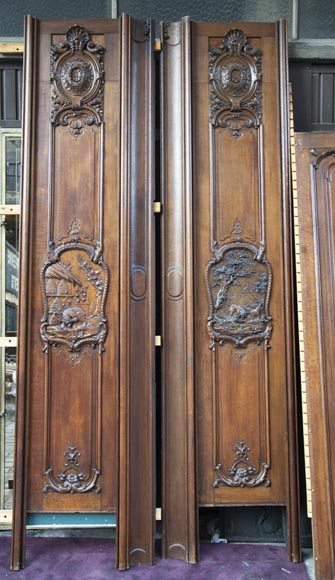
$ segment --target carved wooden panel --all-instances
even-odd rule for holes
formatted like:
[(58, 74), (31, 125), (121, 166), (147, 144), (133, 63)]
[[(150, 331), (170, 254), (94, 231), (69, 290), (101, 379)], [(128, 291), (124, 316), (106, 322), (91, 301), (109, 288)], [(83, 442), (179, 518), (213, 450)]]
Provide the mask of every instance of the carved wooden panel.
[[(166, 26), (163, 50), (165, 54), (164, 98), (166, 155), (163, 159), (165, 195), (165, 265), (164, 276), (167, 281), (170, 267), (178, 269), (183, 277), (185, 297), (181, 293), (178, 315), (167, 282), (165, 288), (165, 424), (166, 504), (170, 518), (166, 528), (167, 546), (179, 543), (188, 548), (177, 556), (187, 558), (189, 546), (195, 550), (196, 544), (186, 525), (182, 542), (176, 528), (187, 522), (194, 507), (191, 501), (195, 476), (197, 480), (198, 506), (251, 505), (286, 505), (288, 517), (288, 546), (290, 559), (300, 560), (299, 512), (297, 472), (293, 329), (292, 325), (291, 266), (288, 173), (288, 109), (285, 26), (272, 24), (190, 23), (188, 33), (191, 38), (189, 53), (183, 34), (175, 34), (177, 25)], [(171, 496), (169, 473), (173, 463), (175, 473), (181, 474), (177, 492), (175, 481), (173, 491), (184, 503), (184, 509)], [(169, 415), (176, 412), (181, 450), (177, 449)], [(189, 461), (194, 451), (193, 419), (196, 414), (197, 473)], [(179, 66), (183, 72), (182, 81), (176, 82)], [(171, 174), (178, 185), (171, 187)], [(175, 257), (177, 246), (180, 253), (179, 262)], [(188, 30), (185, 19), (181, 30)], [(175, 198), (184, 199), (185, 207)], [(173, 516), (172, 504), (178, 516)]]
[(335, 426), (333, 353), (334, 335), (334, 252), (335, 248), (334, 225), (335, 191), (334, 187), (335, 165), (335, 133), (296, 133), (297, 205), (296, 210), (299, 220), (299, 237), (300, 259), (297, 269), (302, 295), (302, 315), (304, 340), (304, 349), (301, 353), (301, 365), (302, 379), (306, 384), (308, 420), (308, 440), (310, 452), (310, 469), (312, 492), (312, 522), (315, 577), (329, 579), (335, 576), (335, 552), (334, 535), (335, 531), (334, 510), (334, 448)]
[(12, 568), (19, 568), (24, 562), (24, 529), (26, 512), (117, 512), (119, 531), (117, 561), (121, 569), (133, 563), (152, 561), (154, 492), (153, 413), (153, 354), (154, 342), (152, 274), (152, 111), (147, 107), (152, 85), (152, 56), (150, 23), (137, 23), (124, 16), (122, 20), (41, 22), (28, 18), (26, 25), (26, 60), (24, 146), (22, 268), (21, 272), (20, 351), (17, 467)]

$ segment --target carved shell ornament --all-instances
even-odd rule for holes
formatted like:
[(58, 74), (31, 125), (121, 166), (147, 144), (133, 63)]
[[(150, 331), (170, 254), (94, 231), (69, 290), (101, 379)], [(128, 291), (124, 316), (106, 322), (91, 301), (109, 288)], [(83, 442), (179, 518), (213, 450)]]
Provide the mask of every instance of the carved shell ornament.
[(104, 72), (104, 47), (93, 43), (87, 30), (75, 24), (67, 31), (66, 42), (50, 46), (50, 60), (51, 104), (50, 120), (52, 124), (67, 126), (74, 137), (81, 135), (86, 127), (92, 125), (100, 125), (103, 120), (103, 94)]
[(261, 86), (262, 54), (261, 50), (248, 44), (248, 40), (242, 30), (232, 29), (224, 37), (220, 46), (212, 48), (209, 53), (210, 114), (210, 121), (213, 126), (227, 128), (233, 137), (241, 137), (244, 128), (258, 128), (262, 121), (262, 91)]

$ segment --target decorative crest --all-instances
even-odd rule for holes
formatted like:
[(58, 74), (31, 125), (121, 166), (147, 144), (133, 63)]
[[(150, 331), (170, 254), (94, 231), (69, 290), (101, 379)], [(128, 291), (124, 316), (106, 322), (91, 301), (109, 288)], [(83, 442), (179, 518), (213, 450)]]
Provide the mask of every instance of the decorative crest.
[(209, 53), (210, 112), (210, 120), (214, 127), (227, 127), (233, 137), (241, 137), (244, 128), (258, 127), (262, 121), (262, 96), (261, 83), (262, 55), (261, 50), (250, 46), (242, 30), (232, 29), (224, 37), (220, 46), (212, 48)]
[(51, 122), (56, 126), (60, 125), (67, 126), (74, 137), (80, 136), (86, 127), (94, 124), (98, 126), (103, 122), (104, 46), (94, 44), (90, 39), (88, 31), (77, 25), (73, 25), (66, 34), (66, 42), (50, 46), (51, 63), (50, 68), (51, 90)]
[(53, 474), (53, 469), (49, 468), (45, 473), (48, 479), (48, 483), (43, 488), (43, 493), (47, 493), (50, 491), (54, 491), (60, 493), (85, 493), (91, 491), (98, 494), (101, 490), (100, 486), (96, 483), (97, 479), (100, 474), (97, 469), (93, 468), (91, 476), (87, 475), (81, 471), (78, 460), (81, 454), (75, 445), (69, 445), (68, 449), (63, 453), (66, 459), (63, 471), (55, 478)]
[(268, 464), (264, 462), (260, 462), (260, 469), (255, 468), (250, 462), (248, 454), (251, 450), (246, 444), (245, 441), (238, 441), (236, 445), (232, 448), (236, 455), (235, 454), (234, 462), (230, 468), (226, 469), (220, 463), (214, 468), (218, 476), (213, 483), (214, 487), (226, 486), (233, 487), (255, 487), (262, 484), (268, 488), (271, 484), (270, 480), (266, 478), (267, 472), (269, 468)]

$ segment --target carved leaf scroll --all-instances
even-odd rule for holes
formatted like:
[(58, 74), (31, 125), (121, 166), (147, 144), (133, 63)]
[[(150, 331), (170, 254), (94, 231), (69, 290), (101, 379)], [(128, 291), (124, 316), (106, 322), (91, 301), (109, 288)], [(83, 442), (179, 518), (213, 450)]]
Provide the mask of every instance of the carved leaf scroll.
[(60, 493), (85, 493), (91, 491), (98, 494), (101, 490), (100, 486), (96, 483), (100, 473), (94, 467), (90, 476), (82, 472), (79, 462), (79, 458), (81, 454), (75, 445), (69, 445), (67, 450), (64, 453), (64, 457), (66, 458), (63, 471), (55, 477), (53, 473), (53, 469), (49, 468), (45, 473), (49, 482), (43, 488), (43, 493), (47, 493), (50, 491), (54, 491)]
[(247, 38), (241, 29), (232, 29), (224, 37), (220, 46), (212, 48), (209, 53), (210, 112), (210, 121), (214, 126), (228, 128), (230, 133), (234, 137), (240, 137), (244, 128), (258, 128), (262, 121), (262, 90), (261, 86), (262, 64), (262, 53), (260, 49), (250, 46)]
[(67, 32), (65, 42), (50, 47), (51, 62), (50, 67), (51, 91), (51, 122), (56, 126), (60, 125), (67, 126), (74, 137), (81, 135), (86, 127), (94, 124), (98, 126), (103, 122), (103, 94), (104, 72), (104, 47), (91, 41), (89, 33), (82, 27), (74, 25)]
[(248, 454), (251, 450), (246, 444), (245, 441), (238, 441), (233, 450), (235, 453), (234, 463), (228, 469), (219, 464), (215, 468), (218, 477), (214, 482), (214, 487), (226, 486), (233, 487), (255, 487), (262, 484), (268, 488), (271, 484), (270, 480), (266, 477), (269, 466), (266, 462), (262, 461), (261, 460), (259, 470), (251, 464)]
[(41, 272), (41, 280), (44, 311), (41, 321), (41, 336), (44, 343), (44, 352), (48, 352), (49, 346), (61, 349), (66, 352), (68, 360), (73, 364), (78, 363), (81, 359), (82, 354), (89, 349), (98, 347), (100, 354), (104, 349), (104, 344), (107, 332), (107, 322), (104, 311), (108, 284), (108, 270), (102, 259), (99, 247), (85, 237), (80, 232), (80, 223), (76, 216), (73, 220), (68, 234), (57, 247), (51, 247), (49, 259), (43, 266)]
[(210, 348), (215, 350), (216, 343), (222, 344), (229, 342), (238, 348), (244, 347), (251, 342), (260, 343), (264, 341), (267, 347), (272, 332), (271, 317), (269, 313), (269, 301), (271, 289), (272, 275), (271, 267), (266, 258), (262, 247), (258, 248), (254, 245), (241, 242), (224, 244), (220, 249), (215, 245), (213, 249), (214, 255), (208, 263), (206, 271), (206, 281), (209, 299), (208, 331), (212, 341)]

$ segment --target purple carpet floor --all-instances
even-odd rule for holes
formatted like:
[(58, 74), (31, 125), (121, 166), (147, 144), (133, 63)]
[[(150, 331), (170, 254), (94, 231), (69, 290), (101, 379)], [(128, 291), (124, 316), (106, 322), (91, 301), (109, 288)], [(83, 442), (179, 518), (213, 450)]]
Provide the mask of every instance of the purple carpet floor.
[(285, 548), (271, 545), (241, 544), (219, 544), (201, 543), (201, 562), (196, 565), (189, 565), (177, 560), (162, 560), (157, 556), (154, 566), (138, 566), (125, 572), (118, 571), (114, 568), (115, 542), (109, 539), (92, 538), (53, 538), (31, 537), (27, 538), (27, 568), (18, 572), (9, 572), (10, 537), (1, 537), (0, 542), (0, 579), (51, 580), (218, 580), (279, 580), (283, 579), (308, 580), (305, 564), (294, 564), (287, 561)]

